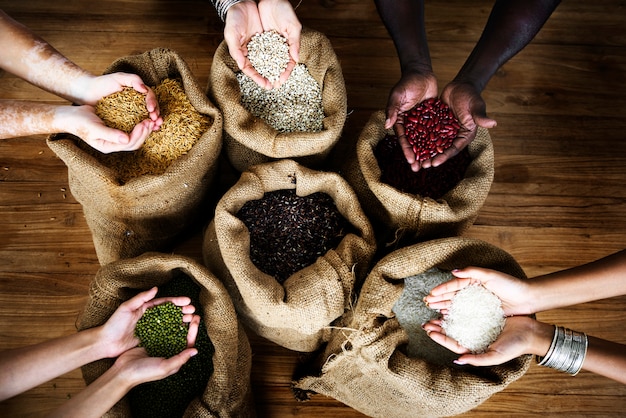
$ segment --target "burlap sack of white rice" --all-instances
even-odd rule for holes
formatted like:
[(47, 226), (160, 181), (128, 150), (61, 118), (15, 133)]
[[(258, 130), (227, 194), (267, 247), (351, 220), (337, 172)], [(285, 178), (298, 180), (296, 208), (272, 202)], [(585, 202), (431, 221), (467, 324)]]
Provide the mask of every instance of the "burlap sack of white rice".
[[(316, 393), (334, 398), (370, 417), (388, 418), (439, 417), (456, 415), (473, 409), (523, 375), (530, 365), (531, 356), (525, 355), (498, 366), (486, 367), (460, 366), (451, 362), (458, 356), (429, 339), (419, 324), (408, 330), (402, 327), (395, 311), (405, 289), (405, 279), (428, 271), (433, 268), (445, 271), (472, 265), (498, 270), (520, 278), (526, 278), (522, 269), (509, 254), (485, 242), (465, 238), (451, 237), (417, 244), (394, 251), (379, 261), (367, 276), (354, 310), (345, 317), (343, 329), (335, 329), (327, 346), (305, 375), (294, 382), (294, 394), (303, 401)], [(408, 354), (409, 332), (422, 332), (417, 354)]]
[(410, 243), (432, 239), (460, 235), (472, 225), (489, 192), (494, 177), (494, 156), (492, 143), (487, 129), (480, 128), (476, 137), (468, 147), (472, 160), (462, 180), (442, 197), (437, 200), (403, 192), (381, 181), (381, 170), (374, 152), (377, 144), (387, 135), (394, 132), (384, 128), (385, 115), (383, 111), (374, 112), (357, 139), (355, 154), (346, 159), (341, 171), (357, 194), (370, 219), (395, 232), (392, 236)]
[[(300, 64), (304, 65), (321, 89), (323, 114), (322, 127), (321, 131), (292, 131), (282, 132), (261, 118), (254, 116), (242, 103), (242, 94), (237, 76), (240, 71), (229, 53), (225, 42), (221, 43), (215, 52), (211, 68), (209, 93), (212, 100), (222, 112), (224, 117), (224, 147), (226, 155), (236, 170), (241, 172), (253, 165), (279, 159), (293, 159), (305, 165), (316, 168), (322, 165), (342, 133), (347, 113), (347, 98), (345, 84), (339, 61), (329, 40), (321, 33), (304, 27), (301, 34)], [(285, 113), (289, 109), (275, 109), (272, 113)]]
[[(364, 214), (354, 193), (345, 180), (335, 173), (316, 171), (302, 166), (291, 160), (283, 160), (254, 166), (242, 174), (238, 182), (225, 193), (217, 205), (214, 218), (205, 232), (203, 247), (203, 256), (205, 263), (225, 284), (245, 325), (257, 334), (279, 345), (299, 352), (313, 352), (328, 338), (331, 324), (351, 308), (355, 298), (355, 292), (360, 286), (370, 266), (375, 250), (375, 239), (370, 223)], [(306, 196), (319, 192), (329, 195), (333, 200), (336, 208), (350, 224), (350, 230), (334, 249), (330, 249), (310, 265), (295, 272), (281, 283), (273, 276), (262, 272), (251, 260), (251, 240), (249, 231), (237, 214), (245, 203), (265, 197), (265, 193), (278, 190), (294, 190), (297, 196)]]
[[(118, 169), (106, 163), (106, 159), (119, 154), (101, 154), (70, 134), (59, 134), (50, 136), (47, 141), (48, 146), (67, 164), (70, 191), (81, 205), (92, 235), (97, 256), (102, 265), (120, 259), (133, 257), (148, 251), (165, 251), (171, 248), (182, 233), (196, 218), (214, 180), (221, 148), (222, 117), (217, 107), (210, 102), (186, 63), (177, 52), (165, 49), (155, 49), (142, 54), (121, 58), (114, 62), (104, 73), (122, 72), (137, 73), (148, 86), (155, 86), (167, 79), (176, 79), (181, 81), (186, 96), (195, 110), (205, 117), (210, 125), (195, 141), (190, 149), (172, 161), (162, 173), (141, 175), (128, 179), (123, 178), (122, 173), (128, 171), (128, 166)], [(183, 124), (182, 120), (173, 119), (170, 126), (174, 128)]]
[[(156, 286), (162, 287), (184, 275), (191, 279), (199, 288), (199, 301), (201, 306), (196, 306), (196, 312), (200, 315), (214, 349), (212, 360), (213, 371), (202, 394), (191, 401), (184, 412), (184, 417), (256, 417), (250, 383), (251, 361), (251, 351), (248, 339), (226, 290), (219, 280), (197, 261), (187, 257), (158, 253), (147, 253), (138, 257), (114, 262), (101, 267), (90, 285), (89, 297), (78, 323), (79, 331), (104, 324), (121, 304), (138, 293)], [(86, 384), (90, 384), (111, 367), (115, 359), (103, 359), (86, 365), (81, 368)], [(125, 395), (104, 417), (132, 417), (129, 395)], [(200, 351), (190, 362), (201, 357)]]

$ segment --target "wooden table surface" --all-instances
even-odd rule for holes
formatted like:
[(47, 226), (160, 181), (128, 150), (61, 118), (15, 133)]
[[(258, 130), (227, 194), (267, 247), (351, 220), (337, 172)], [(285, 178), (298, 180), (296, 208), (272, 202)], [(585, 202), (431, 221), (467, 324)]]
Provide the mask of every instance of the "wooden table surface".
[[(489, 114), (499, 122), (491, 132), (495, 150), (495, 178), (489, 195), (474, 225), (464, 235), (488, 241), (513, 255), (530, 277), (593, 261), (626, 247), (626, 29), (626, 5), (621, 0), (564, 1), (531, 44), (496, 73), (484, 92)], [(86, 301), (87, 287), (99, 266), (81, 207), (70, 195), (66, 166), (46, 146), (44, 136), (0, 140), (0, 350), (19, 347), (75, 332), (76, 317)], [(183, 56), (202, 85), (206, 85), (214, 51), (223, 38), (223, 27), (209, 1), (141, 0), (113, 0), (95, 1), (0, 0), (0, 8), (21, 21), (82, 67), (99, 74), (115, 59), (159, 47), (173, 48)], [(384, 108), (390, 89), (400, 76), (396, 52), (371, 0), (311, 0), (298, 2), (297, 13), (303, 24), (328, 35), (341, 62), (347, 86), (349, 114), (342, 141), (354, 140), (372, 112)], [(533, 364), (527, 374), (465, 416), (520, 416), (617, 417), (626, 415), (626, 386), (587, 372), (571, 377)], [(359, 417), (363, 415), (333, 399), (318, 395), (305, 404), (295, 401), (288, 386), (300, 355), (250, 334), (253, 351), (252, 383), (259, 417)], [(489, 1), (435, 0), (427, 2), (427, 28), (434, 68), (442, 88), (455, 75), (479, 37), (493, 2)], [(537, 318), (626, 344), (626, 296), (540, 313)], [(1, 417), (40, 417), (85, 387), (80, 372), (76, 370), (0, 404)], [(0, 70), (0, 99), (17, 99), (64, 103), (54, 96)], [(200, 258), (200, 232), (179, 245), (176, 252)]]

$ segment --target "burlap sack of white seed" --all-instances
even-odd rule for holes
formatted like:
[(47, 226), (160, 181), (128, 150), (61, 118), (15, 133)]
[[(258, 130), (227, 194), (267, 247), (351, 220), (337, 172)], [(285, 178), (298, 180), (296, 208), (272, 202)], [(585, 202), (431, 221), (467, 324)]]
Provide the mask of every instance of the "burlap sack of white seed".
[(56, 134), (49, 137), (46, 144), (67, 164), (70, 191), (81, 205), (92, 235), (98, 260), (103, 265), (119, 259), (134, 257), (148, 251), (167, 251), (199, 214), (201, 207), (214, 180), (222, 143), (222, 116), (216, 106), (211, 103), (183, 58), (175, 51), (158, 48), (142, 54), (120, 58), (109, 66), (104, 73), (125, 72), (138, 74), (147, 85), (153, 86), (167, 78), (177, 78), (181, 80), (187, 97), (197, 111), (211, 119), (211, 125), (186, 154), (176, 159), (163, 174), (157, 175), (148, 174), (133, 178), (126, 182), (121, 182), (114, 170), (77, 144), (80, 139), (68, 134)]
[[(118, 261), (101, 267), (90, 285), (88, 300), (79, 320), (78, 331), (103, 325), (121, 304), (138, 293), (156, 286), (163, 286), (182, 273), (192, 279), (200, 289), (199, 299), (201, 306), (196, 306), (196, 312), (203, 316), (203, 322), (214, 349), (212, 360), (213, 370), (202, 396), (194, 398), (185, 410), (184, 417), (236, 417), (247, 418), (256, 416), (250, 384), (251, 360), (251, 350), (245, 331), (238, 319), (234, 307), (226, 290), (219, 280), (197, 261), (187, 257), (157, 253), (147, 253), (138, 257)], [(111, 367), (115, 359), (102, 359), (81, 367), (86, 384), (90, 384)], [(127, 394), (105, 416), (109, 418), (118, 417), (131, 417), (131, 409)]]
[[(355, 307), (346, 320), (344, 328), (335, 330), (326, 348), (304, 377), (293, 383), (294, 393), (299, 400), (306, 400), (316, 393), (334, 398), (371, 417), (386, 418), (440, 417), (457, 415), (474, 408), (521, 377), (530, 366), (531, 356), (525, 355), (498, 366), (487, 367), (457, 366), (451, 360), (435, 362), (407, 355), (406, 348), (409, 338), (406, 330), (401, 327), (393, 310), (394, 306), (403, 293), (405, 278), (423, 273), (434, 267), (446, 271), (472, 265), (498, 270), (520, 278), (526, 278), (522, 269), (509, 254), (485, 242), (465, 238), (451, 237), (417, 244), (394, 251), (379, 261), (367, 276)], [(437, 344), (438, 349), (453, 354)], [(423, 340), (435, 345), (427, 336)]]
[(347, 113), (347, 98), (345, 84), (339, 61), (329, 40), (321, 33), (304, 27), (301, 34), (300, 63), (305, 65), (311, 75), (319, 84), (322, 90), (322, 104), (324, 113), (323, 128), (320, 132), (280, 132), (261, 119), (254, 116), (242, 104), (240, 87), (236, 75), (240, 71), (229, 53), (225, 42), (221, 43), (215, 52), (211, 68), (209, 96), (222, 112), (224, 117), (224, 147), (226, 155), (236, 170), (241, 172), (253, 165), (279, 159), (293, 159), (309, 167), (319, 168), (339, 139), (343, 129)]
[[(305, 167), (291, 160), (282, 160), (254, 166), (242, 174), (238, 182), (225, 193), (217, 205), (214, 218), (205, 232), (203, 247), (203, 256), (205, 263), (225, 284), (245, 325), (257, 334), (279, 345), (299, 352), (313, 352), (329, 337), (331, 324), (353, 306), (355, 295), (369, 269), (375, 250), (375, 239), (370, 223), (363, 212), (356, 196), (345, 180), (335, 173), (316, 171)], [(242, 206), (248, 201), (261, 199), (267, 191), (294, 190), (298, 196), (307, 196), (316, 192), (326, 193), (332, 198), (338, 210), (351, 226), (352, 232), (345, 234), (335, 249), (330, 249), (313, 263), (289, 276), (282, 284), (272, 276), (260, 271), (250, 259), (250, 232), (237, 214)]]
[(472, 161), (466, 171), (465, 176), (454, 188), (437, 200), (430, 198), (403, 192), (381, 181), (381, 171), (374, 150), (379, 142), (388, 134), (394, 134), (393, 130), (384, 129), (385, 113), (377, 110), (370, 118), (357, 139), (355, 154), (345, 160), (342, 170), (343, 174), (357, 194), (364, 208), (373, 221), (379, 222), (387, 228), (395, 231), (395, 238), (411, 242), (460, 235), (472, 225), (489, 192), (494, 176), (494, 159), (493, 146), (487, 129), (480, 128), (476, 137), (468, 147)]

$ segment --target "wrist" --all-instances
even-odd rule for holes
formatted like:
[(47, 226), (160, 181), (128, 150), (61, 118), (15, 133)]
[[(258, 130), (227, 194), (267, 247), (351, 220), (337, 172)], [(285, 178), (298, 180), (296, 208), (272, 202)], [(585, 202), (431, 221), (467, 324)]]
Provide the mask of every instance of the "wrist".
[(211, 0), (216, 10), (218, 15), (223, 22), (225, 22), (229, 11), (233, 7), (248, 7), (248, 3), (256, 3), (255, 0)]
[(553, 340), (555, 328), (553, 325), (544, 323), (536, 320), (532, 320), (532, 327), (530, 331), (532, 338), (531, 346), (527, 353), (542, 357), (548, 353)]

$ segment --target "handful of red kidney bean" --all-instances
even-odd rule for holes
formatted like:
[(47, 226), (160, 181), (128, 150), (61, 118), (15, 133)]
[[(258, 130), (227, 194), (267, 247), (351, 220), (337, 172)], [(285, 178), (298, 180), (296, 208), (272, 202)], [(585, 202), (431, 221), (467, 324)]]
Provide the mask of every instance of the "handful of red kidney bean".
[(426, 100), (404, 113), (404, 123), (405, 136), (412, 147), (418, 161), (423, 161), (432, 158), (438, 154), (443, 152), (451, 146), (460, 128), (460, 124), (447, 104), (436, 98), (432, 98)]
[(401, 148), (395, 135), (387, 135), (379, 141), (373, 151), (381, 171), (380, 181), (389, 185), (402, 192), (431, 198), (436, 200), (442, 197), (456, 186), (465, 177), (465, 173), (471, 162), (472, 158), (467, 147), (463, 148), (458, 154), (437, 167), (431, 167), (414, 173), (405, 158)]

